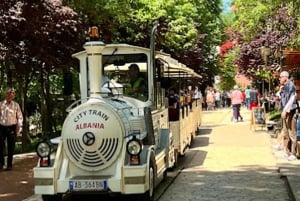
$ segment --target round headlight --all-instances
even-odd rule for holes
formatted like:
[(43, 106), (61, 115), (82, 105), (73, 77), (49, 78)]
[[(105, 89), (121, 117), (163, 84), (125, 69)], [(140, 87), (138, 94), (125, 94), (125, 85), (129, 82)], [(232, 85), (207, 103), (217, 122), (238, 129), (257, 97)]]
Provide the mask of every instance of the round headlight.
[(128, 141), (126, 149), (127, 149), (128, 154), (132, 155), (136, 155), (140, 154), (140, 153), (142, 149), (142, 147), (141, 143), (137, 140), (135, 139), (131, 139), (133, 140)]
[(51, 148), (49, 144), (50, 143), (44, 142), (40, 142), (37, 144), (36, 151), (39, 157), (48, 157), (51, 153)]

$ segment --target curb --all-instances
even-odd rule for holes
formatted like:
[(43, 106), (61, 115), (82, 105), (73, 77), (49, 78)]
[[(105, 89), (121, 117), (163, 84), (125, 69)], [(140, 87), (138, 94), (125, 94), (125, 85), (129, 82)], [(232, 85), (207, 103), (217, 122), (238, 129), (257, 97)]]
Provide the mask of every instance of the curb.
[(29, 197), (21, 201), (41, 201), (42, 199), (40, 195), (33, 195)]

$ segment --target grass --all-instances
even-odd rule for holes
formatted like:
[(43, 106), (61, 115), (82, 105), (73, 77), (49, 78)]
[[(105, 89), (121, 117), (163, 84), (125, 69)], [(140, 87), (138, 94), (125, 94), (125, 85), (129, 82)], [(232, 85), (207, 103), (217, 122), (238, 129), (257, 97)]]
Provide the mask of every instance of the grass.
[(16, 142), (14, 153), (15, 154), (26, 153), (35, 151), (36, 146), (37, 144), (40, 140), (38, 138), (31, 140), (31, 141), (22, 151), (22, 142)]

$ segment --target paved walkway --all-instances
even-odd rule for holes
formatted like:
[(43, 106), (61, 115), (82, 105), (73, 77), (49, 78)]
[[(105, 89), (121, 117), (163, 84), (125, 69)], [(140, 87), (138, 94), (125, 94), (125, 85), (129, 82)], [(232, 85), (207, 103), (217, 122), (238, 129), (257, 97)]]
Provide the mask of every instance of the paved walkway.
[[(250, 128), (250, 112), (242, 108), (242, 114), (245, 122), (231, 123), (232, 109), (222, 109), (214, 111), (205, 111), (203, 115), (203, 120), (201, 132), (195, 139), (194, 147), (189, 151), (194, 152), (194, 157), (191, 163), (182, 172), (162, 197), (159, 201), (183, 201), (181, 200), (190, 201), (214, 201), (218, 200), (227, 201), (277, 201), (300, 200), (298, 184), (300, 175), (300, 170), (299, 161), (290, 162), (286, 159), (282, 157), (282, 153), (273, 151), (273, 145), (275, 140), (270, 137), (266, 130), (260, 130), (252, 131)], [(295, 195), (296, 199), (290, 194), (288, 187), (289, 181)], [(285, 175), (287, 175), (288, 181), (286, 179)]]

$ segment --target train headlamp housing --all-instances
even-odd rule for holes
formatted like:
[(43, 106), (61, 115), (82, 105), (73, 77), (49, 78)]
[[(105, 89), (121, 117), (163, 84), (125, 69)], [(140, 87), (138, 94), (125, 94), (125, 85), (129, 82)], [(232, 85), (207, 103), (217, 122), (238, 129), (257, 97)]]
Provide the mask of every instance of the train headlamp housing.
[(36, 149), (37, 155), (38, 155), (40, 159), (39, 158), (39, 163), (40, 167), (49, 167), (51, 164), (50, 156), (53, 150), (52, 145), (50, 142), (46, 141), (42, 141), (37, 144)]
[(40, 142), (39, 142), (36, 147), (36, 151), (38, 156), (41, 158), (47, 157), (50, 156), (51, 152), (51, 146), (48, 142), (44, 141)]
[(142, 150), (142, 145), (140, 141), (134, 137), (134, 138), (128, 141), (127, 143), (126, 150), (128, 154), (132, 156), (136, 156), (140, 154)]

